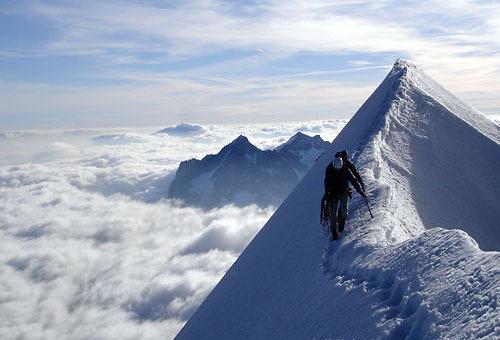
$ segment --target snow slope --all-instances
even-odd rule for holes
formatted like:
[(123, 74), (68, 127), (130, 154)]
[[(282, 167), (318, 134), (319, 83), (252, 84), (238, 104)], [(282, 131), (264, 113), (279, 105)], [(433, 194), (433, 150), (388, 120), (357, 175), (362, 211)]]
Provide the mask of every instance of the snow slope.
[[(498, 196), (500, 165), (499, 127), (480, 113), (462, 103), (410, 62), (398, 59), (387, 77), (358, 111), (333, 143), (332, 149), (320, 158), (238, 259), (178, 335), (177, 339), (302, 339), (306, 338), (385, 339), (463, 339), (500, 337), (497, 298), (499, 291), (500, 253), (496, 252), (500, 247), (499, 233), (500, 207)], [(329, 242), (319, 223), (319, 204), (323, 191), (322, 185), (324, 170), (336, 150), (349, 149), (366, 183), (375, 218), (370, 218), (359, 196), (353, 197), (347, 229), (339, 242)]]

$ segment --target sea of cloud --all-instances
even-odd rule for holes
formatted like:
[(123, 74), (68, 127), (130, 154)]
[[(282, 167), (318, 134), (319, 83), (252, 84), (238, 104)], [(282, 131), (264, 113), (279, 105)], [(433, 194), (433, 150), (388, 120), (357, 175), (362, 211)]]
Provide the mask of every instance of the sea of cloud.
[(298, 131), (332, 140), (345, 124), (345, 119), (274, 124), (232, 125), (211, 125), (167, 130), (175, 134), (155, 133), (161, 128), (8, 132), (0, 134), (0, 287), (0, 339), (146, 339), (173, 338), (202, 301), (276, 209), (251, 206), (239, 208), (230, 205), (209, 211), (183, 206), (178, 202), (167, 199), (168, 188), (180, 161), (215, 152), (242, 133), (259, 148), (274, 148)]

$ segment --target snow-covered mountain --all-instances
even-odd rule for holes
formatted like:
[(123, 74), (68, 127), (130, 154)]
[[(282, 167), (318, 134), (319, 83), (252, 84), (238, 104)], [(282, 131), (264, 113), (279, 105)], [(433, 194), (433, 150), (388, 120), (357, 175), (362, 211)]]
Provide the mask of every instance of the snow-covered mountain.
[(274, 150), (261, 150), (249, 142), (247, 138), (241, 135), (229, 144), (222, 148), (218, 154), (205, 156), (202, 160), (192, 159), (181, 163), (169, 190), (169, 197), (181, 199), (188, 204), (208, 208), (220, 206), (230, 203), (237, 205), (247, 205), (253, 203), (263, 206), (274, 205), (279, 205), (304, 175), (314, 162), (316, 158), (330, 146), (329, 142), (323, 141), (319, 135), (311, 137), (299, 132)]
[[(497, 302), (500, 286), (500, 253), (496, 251), (500, 248), (499, 224), (500, 218), (500, 127), (459, 100), (410, 62), (398, 60), (386, 78), (362, 106), (334, 141), (331, 149), (318, 160), (254, 239), (180, 332), (177, 339), (445, 339), (491, 339), (499, 337)], [(339, 241), (331, 242), (319, 223), (319, 203), (322, 196), (324, 170), (336, 150), (349, 149), (364, 179), (375, 217), (371, 220), (359, 195), (353, 197), (347, 229)]]
[(278, 146), (275, 150), (283, 157), (288, 159), (292, 162), (297, 162), (296, 170), (301, 179), (305, 173), (312, 165), (319, 155), (320, 155), (330, 147), (330, 143), (325, 141), (318, 135), (311, 137), (301, 132), (298, 132), (286, 142)]

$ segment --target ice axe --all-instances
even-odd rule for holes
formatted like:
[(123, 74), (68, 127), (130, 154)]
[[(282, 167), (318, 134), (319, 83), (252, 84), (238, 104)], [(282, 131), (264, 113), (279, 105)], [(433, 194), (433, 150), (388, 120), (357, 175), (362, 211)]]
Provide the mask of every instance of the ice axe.
[(365, 196), (365, 202), (366, 204), (371, 217), (371, 218), (375, 218), (374, 217), (371, 211), (368, 199), (366, 195)]

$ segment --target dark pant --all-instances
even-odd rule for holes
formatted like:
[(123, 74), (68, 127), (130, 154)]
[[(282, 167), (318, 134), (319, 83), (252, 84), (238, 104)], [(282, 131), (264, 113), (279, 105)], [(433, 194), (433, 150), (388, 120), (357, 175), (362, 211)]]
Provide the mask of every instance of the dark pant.
[(336, 198), (332, 198), (330, 206), (330, 211), (331, 225), (332, 231), (336, 229), (336, 223), (340, 221), (346, 221), (348, 213), (349, 197), (348, 193), (343, 193), (340, 197)]

